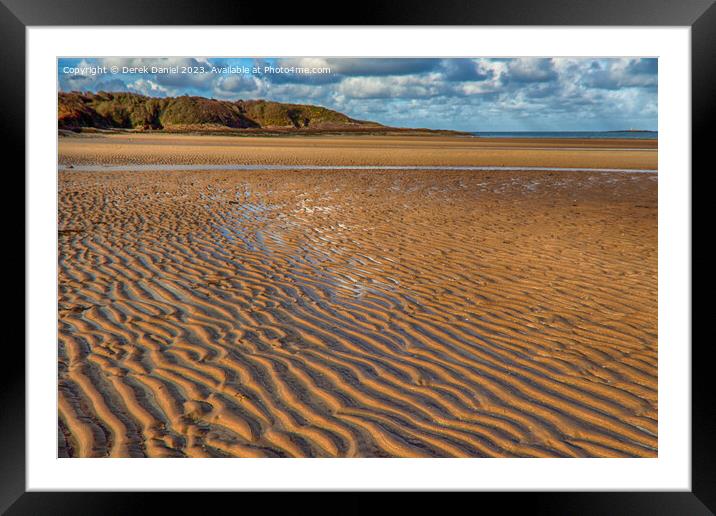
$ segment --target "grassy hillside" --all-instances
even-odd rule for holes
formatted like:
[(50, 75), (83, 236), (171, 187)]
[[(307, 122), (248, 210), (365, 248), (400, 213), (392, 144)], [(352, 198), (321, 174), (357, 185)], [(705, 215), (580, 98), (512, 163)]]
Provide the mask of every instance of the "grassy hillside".
[(162, 98), (154, 98), (132, 93), (100, 93), (60, 92), (58, 96), (58, 125), (60, 129), (74, 129), (86, 127), (105, 129), (153, 129), (178, 130), (189, 127), (193, 129), (248, 129), (297, 129), (301, 128), (326, 129), (384, 127), (377, 123), (355, 120), (341, 113), (318, 106), (282, 103), (260, 100), (240, 100), (235, 102), (187, 96)]

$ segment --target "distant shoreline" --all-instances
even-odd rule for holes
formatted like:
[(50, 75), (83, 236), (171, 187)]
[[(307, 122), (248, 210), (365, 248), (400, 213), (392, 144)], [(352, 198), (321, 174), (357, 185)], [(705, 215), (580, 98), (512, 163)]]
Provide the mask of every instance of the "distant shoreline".
[(608, 131), (479, 131), (470, 133), (472, 137), (483, 138), (518, 138), (523, 139), (527, 138), (534, 139), (613, 139), (654, 140), (658, 139), (658, 131), (642, 130), (612, 130)]
[(658, 131), (640, 130), (614, 131), (484, 131), (472, 132), (443, 129), (411, 128), (402, 128), (385, 126), (375, 127), (351, 127), (311, 129), (305, 128), (298, 129), (280, 128), (245, 128), (241, 129), (231, 128), (203, 127), (193, 127), (145, 130), (137, 129), (81, 127), (67, 128), (58, 128), (58, 135), (62, 137), (70, 137), (86, 135), (120, 135), (143, 134), (190, 135), (250, 137), (300, 137), (323, 136), (446, 136), (491, 139), (513, 139), (518, 140), (539, 139), (594, 140), (605, 139), (658, 140)]
[(192, 127), (148, 130), (116, 128), (77, 127), (69, 128), (58, 128), (58, 135), (64, 137), (69, 137), (85, 135), (116, 135), (148, 134), (225, 136), (246, 137), (292, 137), (329, 136), (434, 136), (461, 136), (472, 137), (473, 133), (467, 132), (435, 129), (413, 128), (397, 128), (385, 126), (373, 127), (346, 127), (313, 129), (303, 128), (299, 129), (283, 128), (244, 128)]

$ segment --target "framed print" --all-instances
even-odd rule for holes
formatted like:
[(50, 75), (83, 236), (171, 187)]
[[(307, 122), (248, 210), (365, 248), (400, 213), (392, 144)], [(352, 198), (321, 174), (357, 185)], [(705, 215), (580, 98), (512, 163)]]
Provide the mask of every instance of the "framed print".
[[(8, 345), (2, 415), (3, 457), (2, 507), (10, 514), (142, 511), (158, 490), (169, 504), (188, 504), (179, 491), (472, 491), (486, 497), (514, 496), (542, 512), (709, 514), (713, 511), (712, 418), (703, 345), (691, 337), (691, 170), (703, 161), (712, 104), (715, 12), (709, 1), (666, 6), (646, 1), (619, 8), (607, 2), (580, 4), (505, 2), (488, 6), (463, 3), (361, 8), (350, 22), (280, 11), (263, 27), (269, 8), (218, 3), (200, 12), (192, 2), (132, 4), (25, 3), (2, 1), (4, 135), (10, 152), (25, 147), (26, 351)], [(371, 510), (372, 495), (352, 493), (345, 511), (359, 514)]]

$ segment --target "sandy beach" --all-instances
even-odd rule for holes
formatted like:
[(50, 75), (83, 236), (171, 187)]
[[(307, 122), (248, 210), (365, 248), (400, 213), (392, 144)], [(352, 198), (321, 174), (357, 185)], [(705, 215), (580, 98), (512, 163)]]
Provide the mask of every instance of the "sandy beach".
[[(58, 172), (58, 456), (69, 457), (657, 457), (657, 174), (547, 171), (362, 171), (62, 171)], [(657, 169), (657, 140), (505, 140), (449, 137), (385, 136), (246, 137), (155, 134), (82, 135), (59, 138), (60, 165), (102, 164), (470, 165)]]
[(428, 136), (325, 136), (257, 137), (155, 134), (126, 134), (76, 136), (59, 138), (60, 164), (94, 164), (119, 165), (131, 163), (177, 164), (342, 165), (426, 166), (472, 165), (579, 167), (657, 169), (657, 140), (588, 140), (566, 139), (542, 140)]

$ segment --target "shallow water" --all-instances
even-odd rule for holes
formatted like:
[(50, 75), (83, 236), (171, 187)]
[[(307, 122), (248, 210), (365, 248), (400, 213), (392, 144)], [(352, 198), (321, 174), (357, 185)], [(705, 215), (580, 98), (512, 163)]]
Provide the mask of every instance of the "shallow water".
[(437, 170), (460, 171), (513, 171), (517, 170), (534, 171), (589, 172), (644, 173), (658, 173), (656, 169), (589, 168), (569, 167), (492, 166), (403, 166), (355, 165), (263, 165), (223, 164), (129, 164), (125, 165), (59, 165), (57, 170), (94, 171), (197, 171), (202, 170), (223, 171), (282, 170)]
[(501, 132), (473, 132), (472, 134), (477, 137), (492, 138), (524, 138), (547, 139), (644, 139), (649, 140), (658, 139), (658, 132), (654, 131), (525, 131)]

